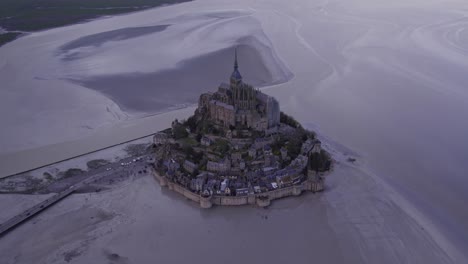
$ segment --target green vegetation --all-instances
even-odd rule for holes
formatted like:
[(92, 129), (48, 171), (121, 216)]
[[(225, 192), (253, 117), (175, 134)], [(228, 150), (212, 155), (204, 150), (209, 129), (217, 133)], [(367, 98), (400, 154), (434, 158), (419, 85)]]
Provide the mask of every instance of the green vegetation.
[(87, 162), (87, 167), (90, 169), (96, 169), (103, 166), (109, 165), (110, 163), (109, 161), (101, 159), (96, 159), (98, 160), (92, 160)]
[(215, 125), (210, 121), (205, 118), (205, 117), (201, 118), (201, 120), (197, 121), (197, 119), (195, 115), (193, 115), (186, 120), (181, 123), (186, 127), (189, 128), (192, 133), (204, 135), (202, 134), (211, 134), (221, 136), (223, 135), (223, 131), (221, 130)]
[(287, 139), (283, 136), (281, 136), (277, 138), (276, 139), (271, 145), (272, 151), (275, 155), (279, 155), (280, 151), (281, 148), (286, 145), (287, 141)]
[(203, 152), (198, 152), (193, 149), (194, 148), (190, 146), (186, 146), (182, 149), (186, 156), (185, 157), (185, 158), (190, 161), (197, 164), (200, 164), (204, 156)]
[(302, 144), (308, 139), (315, 139), (315, 133), (307, 130), (299, 126), (292, 135), (286, 136), (281, 136), (276, 139), (271, 145), (273, 154), (276, 155), (280, 155), (280, 149), (284, 146), (286, 147), (289, 156), (293, 159), (297, 157), (300, 153), (302, 148)]
[(300, 123), (297, 121), (292, 117), (282, 112), (280, 112), (280, 122), (288, 125), (292, 127), (297, 128), (301, 127)]
[[(172, 4), (190, 1), (191, 0), (0, 0), (0, 26), (10, 31), (35, 31), (73, 24), (106, 15), (114, 15), (142, 10), (167, 4)], [(0, 45), (7, 42), (0, 41)]]
[(297, 129), (298, 130), (297, 133), (300, 133), (296, 136), (302, 137), (304, 141), (308, 139), (306, 138), (315, 139), (315, 135), (316, 136), (314, 132), (304, 129), (300, 123), (292, 117), (282, 112), (280, 112), (280, 122), (288, 125)]
[(197, 140), (191, 137), (187, 137), (180, 139), (179, 142), (184, 145), (190, 146), (194, 146), (198, 145), (198, 144)]
[(291, 159), (295, 159), (301, 152), (302, 144), (303, 143), (302, 138), (298, 137), (292, 137), (288, 142), (286, 145), (286, 148)]
[(179, 139), (188, 137), (189, 133), (187, 131), (185, 126), (181, 124), (176, 124), (178, 125), (174, 125), (172, 132), (173, 131), (174, 138), (177, 140)]
[(203, 120), (199, 122), (198, 122), (195, 130), (197, 133), (206, 134), (221, 135), (221, 131), (213, 125), (213, 123), (207, 120)]
[(46, 172), (45, 173), (44, 171), (43, 176), (45, 179), (45, 180), (50, 182), (51, 181), (54, 179), (52, 175), (50, 173)]
[(78, 168), (71, 168), (64, 172), (62, 172), (60, 173), (62, 177), (59, 178), (67, 178), (77, 176), (82, 174), (86, 172)]
[(145, 154), (148, 153), (149, 149), (151, 145), (147, 144), (133, 144), (126, 146), (124, 150), (126, 151), (128, 155), (133, 156), (140, 156)]
[(43, 184), (42, 180), (34, 177), (30, 175), (26, 175), (23, 182), (26, 183), (25, 189), (19, 192), (22, 193), (33, 193), (38, 191), (43, 188)]
[(309, 158), (310, 164), (310, 169), (311, 169), (317, 172), (320, 172), (329, 170), (331, 165), (331, 158), (327, 152), (321, 149), (320, 153), (314, 153), (310, 155), (310, 160)]
[(305, 141), (308, 139), (314, 139), (316, 138), (316, 134), (313, 132), (302, 128), (302, 127), (299, 129), (299, 133), (301, 133), (301, 136), (304, 142)]
[(217, 139), (213, 145), (212, 144), (213, 151), (214, 151), (221, 154), (223, 157), (228, 151), (229, 153), (230, 148), (229, 141), (222, 139)]
[(188, 127), (191, 131), (197, 131), (198, 125), (198, 123), (196, 119), (195, 115), (193, 115), (189, 117), (186, 121), (182, 122), (184, 126)]

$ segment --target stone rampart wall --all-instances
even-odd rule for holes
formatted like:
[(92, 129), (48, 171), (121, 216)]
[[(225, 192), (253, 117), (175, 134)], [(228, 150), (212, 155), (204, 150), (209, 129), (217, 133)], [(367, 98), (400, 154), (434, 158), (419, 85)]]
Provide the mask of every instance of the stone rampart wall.
[(193, 201), (199, 203), (200, 201), (200, 195), (199, 195), (188, 190), (182, 186), (179, 185), (171, 182), (168, 183), (169, 188), (176, 192)]
[(290, 196), (298, 196), (304, 191), (310, 191), (315, 192), (323, 190), (323, 181), (314, 182), (316, 181), (305, 181), (300, 185), (296, 185), (271, 191), (259, 194), (252, 194), (245, 196), (221, 196), (217, 195), (207, 198), (202, 197), (198, 194), (192, 192), (180, 185), (169, 181), (164, 177), (153, 171), (153, 176), (157, 179), (161, 186), (166, 186), (170, 189), (199, 204), (203, 208), (209, 208), (213, 205), (232, 206), (255, 204), (258, 206), (263, 207), (270, 205), (272, 200), (278, 199)]
[(232, 206), (244, 205), (251, 204), (255, 204), (256, 199), (255, 195), (248, 195), (246, 196), (213, 196), (212, 199), (213, 204), (217, 205)]

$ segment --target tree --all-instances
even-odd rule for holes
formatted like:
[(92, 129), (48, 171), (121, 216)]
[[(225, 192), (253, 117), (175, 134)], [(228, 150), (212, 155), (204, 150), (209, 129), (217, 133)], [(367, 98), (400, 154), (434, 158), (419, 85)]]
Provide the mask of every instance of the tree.
[(195, 149), (194, 151), (193, 147), (187, 145), (186, 144), (183, 148), (184, 153), (186, 154), (186, 158), (189, 158), (193, 156), (195, 152)]
[(200, 164), (204, 156), (203, 152), (200, 152), (194, 151), (192, 158), (195, 163)]
[(293, 159), (295, 158), (300, 154), (301, 150), (302, 144), (302, 139), (299, 137), (293, 137), (295, 138), (291, 138), (286, 146), (288, 152), (292, 160)]
[(326, 151), (322, 150), (321, 151), (320, 153), (312, 153), (309, 158), (309, 165), (310, 169), (315, 170), (316, 172), (329, 170), (331, 165), (331, 159), (329, 155)]
[(191, 131), (196, 131), (197, 129), (198, 123), (194, 115), (190, 116), (183, 124), (185, 126), (189, 128), (190, 128)]
[(220, 139), (217, 139), (215, 142), (215, 149), (213, 149), (223, 155), (229, 151), (230, 150), (230, 146), (228, 141)]
[(280, 112), (280, 122), (288, 125), (292, 127), (297, 128), (301, 127), (300, 123), (297, 121), (292, 117), (282, 112)]
[(182, 138), (186, 138), (188, 136), (188, 132), (186, 130), (184, 126), (179, 124), (180, 125), (175, 125), (173, 129), (173, 133), (174, 137), (176, 140)]
[(221, 133), (221, 131), (217, 128), (214, 126), (213, 127), (212, 125), (211, 130), (210, 132), (215, 135), (220, 135)]

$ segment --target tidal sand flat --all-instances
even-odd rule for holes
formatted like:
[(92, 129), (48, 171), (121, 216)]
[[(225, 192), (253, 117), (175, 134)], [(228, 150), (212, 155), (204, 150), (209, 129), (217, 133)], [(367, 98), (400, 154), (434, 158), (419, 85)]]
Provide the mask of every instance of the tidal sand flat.
[[(195, 102), (200, 91), (214, 90), (228, 76), (232, 63), (234, 47), (238, 46), (240, 55), (246, 69), (245, 78), (260, 87), (287, 82), (293, 75), (276, 52), (271, 42), (262, 30), (261, 23), (246, 10), (213, 10), (196, 13), (177, 12), (172, 14), (150, 15), (138, 23), (128, 21), (121, 24), (104, 19), (94, 21), (102, 24), (93, 30), (79, 29), (87, 24), (74, 25), (70, 32), (64, 28), (36, 33), (18, 40), (14, 46), (8, 45), (0, 49), (0, 69), (4, 86), (0, 91), (4, 102), (0, 106), (2, 113), (6, 113), (18, 103), (25, 107), (13, 115), (0, 116), (5, 127), (0, 132), (0, 153), (14, 152), (74, 140), (94, 133), (100, 129), (140, 117), (188, 106)], [(23, 68), (22, 78), (17, 78), (18, 70), (16, 63), (30, 65)], [(35, 43), (35, 49), (28, 49), (28, 37)], [(32, 64), (26, 57), (37, 57)], [(26, 49), (31, 54), (23, 56)], [(63, 29), (68, 33), (62, 36)]]
[(158, 25), (154, 26), (138, 27), (120, 29), (94, 34), (88, 36), (82, 37), (78, 39), (65, 44), (59, 48), (58, 55), (63, 55), (62, 60), (75, 60), (80, 58), (80, 54), (79, 49), (90, 47), (97, 47), (101, 46), (107, 42), (114, 41), (119, 41), (129, 39), (146, 35), (165, 30), (169, 25)]
[(275, 80), (269, 68), (275, 67), (276, 64), (267, 66), (255, 46), (240, 44), (191, 59), (185, 60), (177, 64), (176, 68), (150, 73), (132, 73), (101, 76), (71, 80), (81, 86), (101, 92), (118, 104), (123, 111), (150, 114), (164, 111), (171, 108), (195, 104), (200, 94), (209, 91), (215, 91), (222, 82), (226, 83), (233, 66), (226, 62), (233, 61), (234, 52), (236, 48), (244, 73), (244, 78), (256, 87), (261, 87), (273, 84)]
[[(329, 263), (399, 263), (402, 259), (410, 263), (451, 263), (449, 259), (418, 223), (405, 212), (387, 195), (387, 191), (367, 174), (346, 164), (338, 164), (333, 173), (327, 177), (327, 192), (319, 194), (310, 193), (297, 197), (276, 201), (267, 210), (245, 206), (237, 207), (216, 207), (209, 210), (200, 210), (198, 205), (169, 190), (160, 187), (151, 175), (132, 180), (129, 184), (98, 193), (75, 194), (0, 239), (0, 249), (3, 253), (0, 258), (3, 263), (74, 263), (107, 262), (110, 254), (126, 263), (152, 263), (156, 260), (165, 263), (181, 263), (189, 257), (204, 260), (199, 263), (218, 263), (220, 258), (224, 258), (224, 263), (238, 263), (240, 258), (244, 261), (276, 263), (294, 262), (301, 263), (312, 260)], [(74, 221), (62, 221), (67, 218)]]

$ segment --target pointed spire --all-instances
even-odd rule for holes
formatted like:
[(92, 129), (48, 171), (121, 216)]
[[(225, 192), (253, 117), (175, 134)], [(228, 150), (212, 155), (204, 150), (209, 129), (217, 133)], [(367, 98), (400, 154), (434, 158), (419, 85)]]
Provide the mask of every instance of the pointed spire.
[(236, 46), (235, 53), (234, 70), (231, 75), (231, 83), (240, 84), (238, 83), (242, 82), (242, 77), (239, 71), (238, 70), (238, 63), (237, 52), (237, 48)]
[(237, 52), (237, 46), (235, 49), (235, 56), (234, 69), (237, 70), (238, 69), (238, 65)]

